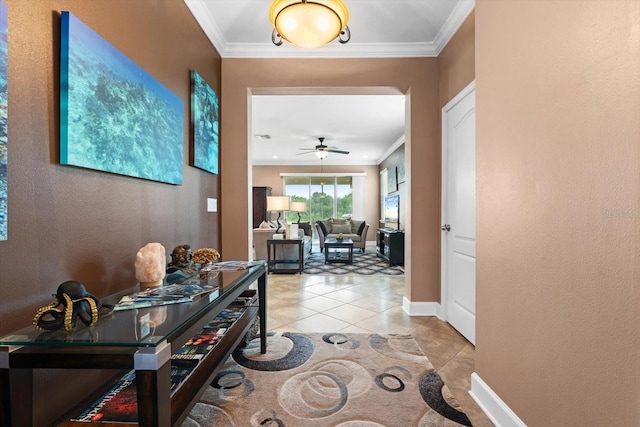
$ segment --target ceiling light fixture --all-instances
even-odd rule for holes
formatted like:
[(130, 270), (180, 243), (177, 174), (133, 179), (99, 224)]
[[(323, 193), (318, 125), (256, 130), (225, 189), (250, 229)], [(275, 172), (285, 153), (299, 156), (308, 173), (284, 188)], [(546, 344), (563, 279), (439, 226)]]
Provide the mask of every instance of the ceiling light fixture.
[(348, 19), (348, 10), (342, 0), (273, 0), (270, 7), (269, 16), (273, 26), (272, 41), (276, 46), (280, 46), (286, 40), (297, 46), (305, 48), (316, 48), (328, 43), (337, 38), (342, 45), (350, 40), (350, 31), (347, 25)]
[(322, 160), (322, 159), (326, 158), (329, 153), (330, 152), (324, 151), (314, 151), (314, 153), (318, 158)]

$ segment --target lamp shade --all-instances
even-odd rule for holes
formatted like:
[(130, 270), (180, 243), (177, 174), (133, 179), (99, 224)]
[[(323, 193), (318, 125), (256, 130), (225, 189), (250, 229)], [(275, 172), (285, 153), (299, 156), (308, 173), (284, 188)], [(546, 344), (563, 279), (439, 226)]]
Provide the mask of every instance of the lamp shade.
[(341, 0), (274, 0), (271, 5), (269, 14), (271, 22), (280, 36), (291, 43), (304, 48), (317, 48), (337, 38), (342, 30), (347, 26), (348, 18), (348, 9)]
[(291, 202), (291, 204), (290, 211), (297, 212), (305, 212), (306, 210), (306, 203), (304, 202)]
[(290, 196), (267, 196), (267, 211), (288, 211), (290, 207)]

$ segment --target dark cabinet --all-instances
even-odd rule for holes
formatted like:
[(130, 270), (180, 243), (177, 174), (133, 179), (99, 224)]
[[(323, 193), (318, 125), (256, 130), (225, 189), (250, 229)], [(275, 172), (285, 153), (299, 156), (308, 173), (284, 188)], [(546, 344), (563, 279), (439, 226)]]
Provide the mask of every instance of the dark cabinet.
[(263, 221), (267, 220), (267, 196), (269, 196), (271, 192), (271, 187), (253, 187), (253, 228), (258, 228)]
[(399, 230), (391, 229), (377, 228), (376, 247), (377, 255), (387, 261), (390, 266), (397, 265), (404, 265), (404, 232)]

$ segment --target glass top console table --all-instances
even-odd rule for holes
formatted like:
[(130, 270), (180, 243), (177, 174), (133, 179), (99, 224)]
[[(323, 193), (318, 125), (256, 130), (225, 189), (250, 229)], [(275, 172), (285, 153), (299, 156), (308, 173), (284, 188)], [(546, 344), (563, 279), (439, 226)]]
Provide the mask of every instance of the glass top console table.
[[(218, 290), (196, 297), (192, 302), (146, 308), (118, 311), (99, 319), (93, 327), (78, 326), (70, 334), (64, 330), (42, 331), (30, 326), (0, 337), (0, 425), (23, 426), (34, 426), (33, 413), (33, 369), (135, 369), (138, 400), (138, 426), (168, 426), (180, 424), (254, 321), (259, 315), (261, 352), (266, 354), (266, 300), (267, 268), (264, 262), (244, 270), (186, 274), (178, 271), (165, 276), (165, 285), (170, 283), (218, 285)], [(170, 394), (170, 356), (245, 291), (257, 280), (259, 307), (248, 306), (216, 347), (207, 355), (194, 372), (174, 394)], [(123, 296), (139, 290), (137, 286), (102, 299), (102, 302), (114, 304)], [(51, 419), (65, 419), (62, 413)], [(57, 425), (76, 425), (63, 422)]]

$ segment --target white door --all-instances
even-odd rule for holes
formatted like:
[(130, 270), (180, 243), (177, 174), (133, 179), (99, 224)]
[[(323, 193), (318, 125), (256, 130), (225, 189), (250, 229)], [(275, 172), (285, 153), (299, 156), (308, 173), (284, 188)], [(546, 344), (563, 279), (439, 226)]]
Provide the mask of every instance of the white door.
[(476, 178), (475, 167), (475, 82), (473, 82), (443, 108), (442, 185), (442, 293), (444, 308), (444, 318), (466, 338), (475, 345), (475, 302), (476, 298), (475, 275), (475, 244), (476, 240), (475, 219), (475, 182)]

